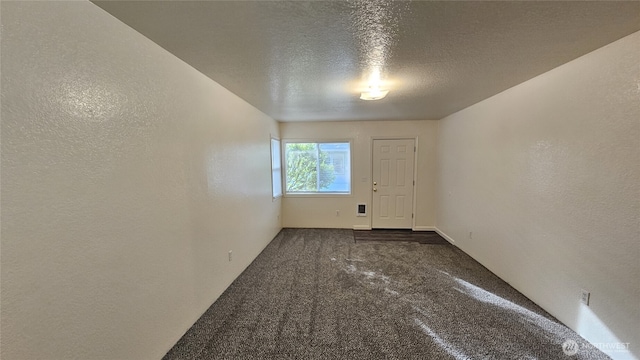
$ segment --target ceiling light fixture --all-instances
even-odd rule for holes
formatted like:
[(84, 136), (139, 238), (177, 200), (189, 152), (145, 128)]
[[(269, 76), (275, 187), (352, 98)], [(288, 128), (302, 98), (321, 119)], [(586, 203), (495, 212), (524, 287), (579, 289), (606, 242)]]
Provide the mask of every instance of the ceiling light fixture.
[(369, 86), (369, 91), (361, 93), (360, 99), (365, 100), (378, 100), (384, 98), (389, 92), (389, 90), (385, 90), (381, 89), (377, 86)]

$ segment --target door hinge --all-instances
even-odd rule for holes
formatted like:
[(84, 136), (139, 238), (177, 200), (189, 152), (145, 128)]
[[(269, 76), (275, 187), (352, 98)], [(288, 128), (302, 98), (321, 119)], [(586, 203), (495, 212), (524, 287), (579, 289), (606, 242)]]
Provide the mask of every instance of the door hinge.
[(414, 218), (414, 214), (412, 214), (412, 220)]
[(413, 180), (413, 184), (415, 187), (415, 180)]
[(416, 146), (414, 146), (414, 154), (416, 151)]

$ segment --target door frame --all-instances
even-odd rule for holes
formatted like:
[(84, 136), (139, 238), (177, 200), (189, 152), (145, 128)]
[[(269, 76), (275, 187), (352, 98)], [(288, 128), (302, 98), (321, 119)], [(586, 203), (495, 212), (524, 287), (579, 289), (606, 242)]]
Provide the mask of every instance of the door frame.
[(370, 212), (371, 216), (369, 218), (369, 230), (373, 229), (372, 228), (374, 212), (373, 203), (373, 182), (374, 140), (414, 140), (415, 151), (414, 155), (413, 174), (413, 179), (414, 183), (412, 201), (412, 215), (411, 229), (415, 230), (416, 218), (417, 188), (418, 184), (417, 175), (419, 147), (418, 136), (406, 135), (408, 136), (370, 136), (370, 147), (369, 151), (370, 159), (369, 195)]

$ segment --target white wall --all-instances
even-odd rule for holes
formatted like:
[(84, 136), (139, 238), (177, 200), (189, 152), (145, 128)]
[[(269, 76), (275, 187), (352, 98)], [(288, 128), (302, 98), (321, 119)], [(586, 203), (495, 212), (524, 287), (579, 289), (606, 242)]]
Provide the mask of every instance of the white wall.
[[(456, 242), (459, 247), (593, 343), (627, 342), (637, 357), (640, 353), (640, 164), (640, 32), (629, 36), (441, 120), (439, 126), (437, 197), (438, 205), (437, 227)], [(579, 299), (580, 288), (591, 290), (591, 307), (580, 306)], [(632, 357), (628, 352), (611, 352), (614, 358)]]
[[(279, 230), (280, 201), (271, 202), (269, 134), (278, 135), (277, 123), (99, 8), (88, 2), (1, 2), (2, 26), (2, 310), (2, 359), (159, 359), (270, 241)], [(233, 262), (227, 262), (227, 251), (234, 250)]]
[[(284, 197), (282, 206), (284, 227), (342, 228), (369, 227), (371, 214), (371, 137), (418, 137), (418, 161), (416, 186), (417, 196), (415, 223), (417, 229), (433, 228), (435, 224), (435, 165), (437, 121), (362, 121), (340, 122), (310, 122), (280, 123), (280, 131), (282, 139), (317, 139), (321, 140), (346, 139), (352, 140), (352, 196), (300, 197)], [(368, 217), (356, 217), (356, 205), (362, 202), (368, 203)], [(340, 210), (340, 216), (336, 216), (336, 210)]]

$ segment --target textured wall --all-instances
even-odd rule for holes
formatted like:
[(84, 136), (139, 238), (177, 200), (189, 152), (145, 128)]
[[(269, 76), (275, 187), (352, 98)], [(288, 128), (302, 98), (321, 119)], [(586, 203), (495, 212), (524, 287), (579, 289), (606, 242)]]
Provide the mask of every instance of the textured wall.
[[(356, 226), (365, 227), (370, 226), (371, 208), (371, 137), (418, 137), (418, 157), (416, 190), (417, 196), (415, 224), (417, 228), (433, 227), (435, 223), (435, 172), (437, 121), (357, 121), (353, 122), (322, 122), (280, 123), (280, 131), (283, 139), (317, 139), (321, 140), (352, 139), (352, 196), (284, 197), (282, 206), (284, 227), (352, 228)], [(356, 203), (366, 202), (369, 208), (367, 217), (356, 217)], [(340, 216), (336, 216), (336, 210), (340, 210)]]
[[(592, 342), (629, 342), (635, 356), (640, 355), (640, 192), (640, 70), (640, 32), (622, 39), (446, 118), (440, 121), (438, 134), (437, 227), (453, 239), (458, 246)], [(580, 288), (591, 290), (591, 307), (579, 305)], [(612, 356), (623, 359), (631, 354), (616, 352)]]
[[(89, 2), (2, 2), (2, 255), (1, 359), (159, 359), (279, 231), (280, 201), (271, 202), (269, 134), (279, 134), (276, 122)], [(234, 250), (233, 262), (227, 261), (227, 251)]]

